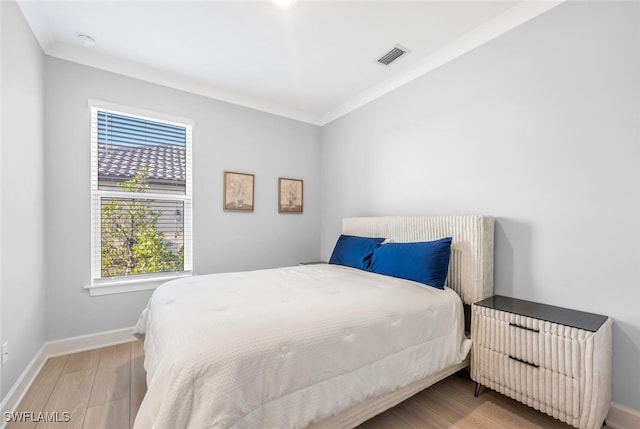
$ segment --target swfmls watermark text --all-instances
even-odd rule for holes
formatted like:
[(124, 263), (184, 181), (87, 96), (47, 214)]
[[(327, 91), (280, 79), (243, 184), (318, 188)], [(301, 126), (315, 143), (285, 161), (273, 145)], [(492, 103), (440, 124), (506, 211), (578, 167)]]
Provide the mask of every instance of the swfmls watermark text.
[(5, 422), (37, 422), (60, 423), (70, 422), (71, 418), (70, 412), (59, 412), (4, 412), (3, 417)]

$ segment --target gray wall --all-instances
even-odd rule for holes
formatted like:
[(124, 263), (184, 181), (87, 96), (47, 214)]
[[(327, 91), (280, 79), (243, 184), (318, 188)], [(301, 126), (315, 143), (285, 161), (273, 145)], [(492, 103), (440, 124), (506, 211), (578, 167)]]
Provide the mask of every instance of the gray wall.
[[(303, 260), (316, 260), (319, 256), (320, 129), (314, 126), (65, 61), (46, 57), (45, 120), (46, 219), (47, 339), (55, 339), (132, 326), (152, 292), (148, 291), (93, 297), (82, 287), (90, 283), (90, 110), (87, 104), (89, 98), (195, 119), (193, 131), (193, 185), (194, 271), (198, 274), (294, 265)], [(222, 207), (223, 170), (237, 171), (255, 174), (255, 208), (253, 213), (223, 212)], [(304, 214), (277, 214), (277, 180), (279, 176), (304, 179)]]
[(327, 259), (339, 233), (341, 220), (344, 216), (473, 213), (497, 216), (495, 291), (500, 294), (609, 315), (614, 318), (614, 402), (640, 410), (640, 313), (637, 308), (640, 297), (640, 99), (640, 4), (568, 2), (358, 110), (322, 128), (322, 256)]
[(1, 339), (9, 343), (10, 354), (9, 361), (2, 368), (2, 379), (1, 394), (5, 395), (44, 342), (45, 334), (45, 295), (43, 278), (44, 268), (44, 176), (43, 153), (43, 97), (44, 55), (17, 6), (14, 2), (0, 2), (1, 27), (2, 145), (0, 190), (1, 210), (0, 218), (1, 252), (0, 282), (2, 286), (1, 321)]

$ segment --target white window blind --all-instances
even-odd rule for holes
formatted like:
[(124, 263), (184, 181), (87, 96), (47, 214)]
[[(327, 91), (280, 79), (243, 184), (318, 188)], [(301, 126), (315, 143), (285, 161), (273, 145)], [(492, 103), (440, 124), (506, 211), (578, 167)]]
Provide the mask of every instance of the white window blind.
[(92, 179), (92, 284), (119, 283), (128, 280), (138, 281), (170, 274), (190, 272), (192, 268), (192, 246), (191, 125), (92, 106), (91, 111)]

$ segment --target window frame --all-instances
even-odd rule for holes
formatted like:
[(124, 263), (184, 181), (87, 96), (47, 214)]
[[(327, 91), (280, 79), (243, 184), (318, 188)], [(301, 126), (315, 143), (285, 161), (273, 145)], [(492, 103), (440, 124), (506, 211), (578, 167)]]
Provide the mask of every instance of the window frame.
[[(192, 174), (192, 138), (193, 120), (157, 112), (95, 100), (89, 99), (88, 104), (90, 109), (91, 155), (91, 277), (89, 285), (85, 286), (89, 291), (91, 296), (103, 295), (152, 289), (169, 280), (191, 276), (193, 272), (193, 250), (192, 215), (193, 211)], [(135, 193), (116, 190), (99, 190), (98, 183), (98, 111), (104, 111), (152, 121), (185, 127), (186, 131), (185, 146), (186, 167), (185, 176), (185, 194), (141, 193)], [(141, 274), (123, 276), (101, 277), (101, 201), (103, 197), (151, 199), (165, 201), (180, 201), (184, 202), (183, 228), (184, 263), (182, 271)]]

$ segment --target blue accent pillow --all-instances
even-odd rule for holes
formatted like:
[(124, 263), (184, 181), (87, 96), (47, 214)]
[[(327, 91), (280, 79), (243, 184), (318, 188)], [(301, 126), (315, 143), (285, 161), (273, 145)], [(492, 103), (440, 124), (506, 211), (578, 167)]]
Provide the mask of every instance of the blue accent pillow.
[(437, 241), (408, 243), (387, 243), (375, 249), (369, 270), (376, 273), (401, 278), (418, 282), (444, 290), (444, 284), (447, 276), (451, 249), (451, 237), (435, 240)]
[(329, 262), (331, 264), (343, 265), (364, 270), (368, 270), (374, 250), (386, 239), (382, 238), (376, 238), (362, 237), (347, 235), (340, 235), (335, 246)]

